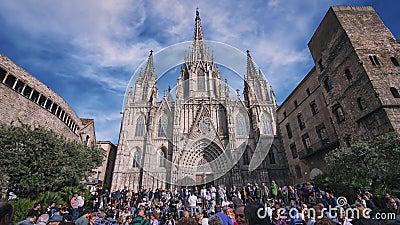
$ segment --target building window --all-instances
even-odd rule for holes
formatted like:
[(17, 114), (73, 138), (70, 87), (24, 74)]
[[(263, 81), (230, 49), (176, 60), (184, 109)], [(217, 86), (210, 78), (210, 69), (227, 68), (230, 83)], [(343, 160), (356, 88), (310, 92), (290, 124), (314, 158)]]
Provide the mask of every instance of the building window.
[(346, 69), (345, 71), (345, 75), (348, 81), (349, 79), (349, 82), (352, 78), (352, 75), (350, 71), (348, 70), (350, 69)]
[(32, 91), (32, 88), (29, 86), (25, 86), (25, 87), (22, 94), (26, 97), (29, 98)]
[(22, 93), (24, 86), (25, 85), (22, 81), (18, 80), (14, 88), (18, 93)]
[(324, 86), (327, 92), (329, 92), (333, 87), (333, 85), (330, 79), (328, 78), (330, 77), (327, 77), (323, 80)]
[(318, 110), (317, 103), (316, 105), (315, 101), (313, 101), (310, 103), (310, 107), (313, 115), (316, 115), (319, 111)]
[(381, 65), (380, 61), (379, 61), (377, 56), (375, 55), (370, 55), (369, 58), (372, 64), (372, 65), (377, 66), (381, 66)]
[(161, 167), (165, 167), (165, 161), (166, 157), (164, 156), (166, 156), (162, 148), (159, 152), (159, 166)]
[(288, 138), (292, 138), (293, 137), (292, 132), (292, 130), (290, 124), (286, 124), (286, 129), (288, 137)]
[(338, 104), (334, 106), (333, 109), (333, 113), (335, 116), (337, 124), (338, 123), (339, 123), (345, 120), (344, 112), (343, 111), (342, 107)]
[(13, 75), (9, 74), (6, 79), (5, 83), (8, 87), (13, 88), (13, 87), (15, 83), (16, 79)]
[(245, 119), (243, 115), (244, 114), (239, 113), (236, 118), (236, 131), (237, 135), (242, 136), (246, 136), (248, 133)]
[(245, 152), (243, 154), (243, 165), (249, 165), (249, 154), (248, 156), (249, 152), (249, 148), (246, 148)]
[(400, 98), (400, 95), (398, 91), (395, 87), (391, 87), (390, 90), (394, 98)]
[(276, 164), (275, 153), (275, 149), (273, 148), (271, 148), (268, 154), (270, 164)]
[(136, 137), (140, 137), (144, 136), (145, 124), (145, 119), (143, 115), (140, 115), (137, 120), (136, 123), (135, 135)]
[(394, 66), (399, 67), (400, 65), (398, 61), (395, 57), (390, 57), (391, 60)]
[(49, 98), (46, 102), (45, 107), (46, 109), (50, 111), (51, 110), (52, 102)]
[(147, 100), (148, 90), (148, 84), (144, 84), (142, 96), (142, 102), (145, 102)]
[(304, 134), (302, 137), (303, 144), (305, 148), (306, 149), (310, 149), (311, 147), (311, 142), (310, 138), (308, 134)]
[(297, 158), (298, 157), (298, 153), (295, 143), (291, 143), (293, 144), (290, 144), (290, 148), (293, 159)]
[(85, 145), (89, 146), (89, 143), (90, 137), (91, 136), (87, 135), (86, 134)]
[(299, 165), (296, 165), (295, 168), (296, 178), (298, 179), (302, 178), (302, 176), (301, 169)]
[(284, 118), (288, 117), (287, 116), (287, 115), (286, 111), (283, 112)]
[(310, 96), (311, 95), (309, 87), (308, 89), (307, 87), (306, 92), (307, 96)]
[(316, 131), (320, 140), (323, 142), (327, 141), (329, 139), (327, 131), (325, 126), (323, 125), (325, 124), (322, 124), (316, 127)]
[(262, 128), (262, 130), (264, 134), (269, 134), (273, 133), (271, 131), (271, 125), (269, 120), (265, 115), (264, 113), (261, 118)]
[(346, 134), (344, 138), (344, 141), (347, 147), (350, 147), (351, 145), (351, 139), (352, 139), (350, 134)]
[(326, 67), (326, 66), (325, 62), (321, 59), (318, 61), (319, 69), (320, 67), (320, 72), (322, 72)]
[(40, 96), (39, 92), (38, 92), (34, 90), (31, 96), (31, 100), (35, 102), (36, 104), (37, 102), (38, 98), (39, 100), (39, 94)]
[(298, 107), (298, 103), (296, 99), (293, 103), (296, 109)]
[(41, 95), (39, 99), (38, 104), (43, 107), (44, 107), (47, 99), (46, 98), (44, 95)]
[(357, 99), (357, 103), (359, 110), (363, 110), (367, 107), (365, 107), (365, 102), (363, 98), (362, 97), (358, 97)]
[(305, 126), (304, 120), (301, 114), (299, 113), (297, 116), (297, 118), (300, 130), (302, 130), (306, 127)]
[(0, 82), (2, 83), (7, 73), (7, 71), (6, 71), (2, 68), (0, 66)]
[(158, 125), (158, 137), (167, 137), (168, 125), (168, 119), (166, 115), (164, 114), (160, 117)]
[(140, 151), (137, 147), (136, 150), (133, 154), (133, 161), (132, 165), (135, 169), (136, 168), (140, 166), (140, 161), (139, 163), (140, 157)]
[(58, 108), (58, 105), (55, 103), (53, 103), (53, 105), (51, 109), (51, 111), (55, 116)]

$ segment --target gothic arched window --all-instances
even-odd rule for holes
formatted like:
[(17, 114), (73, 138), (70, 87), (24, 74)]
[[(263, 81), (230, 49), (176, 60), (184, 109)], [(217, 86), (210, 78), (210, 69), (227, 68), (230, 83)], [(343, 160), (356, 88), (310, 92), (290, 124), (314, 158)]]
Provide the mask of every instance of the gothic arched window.
[(236, 131), (237, 135), (242, 136), (244, 136), (248, 134), (246, 123), (246, 121), (243, 115), (244, 114), (239, 113), (236, 118)]
[(276, 164), (275, 152), (275, 148), (270, 148), (270, 150), (268, 154), (270, 164)]
[(242, 159), (243, 157), (243, 165), (248, 165), (250, 164), (249, 155), (249, 148), (246, 148), (246, 149), (243, 154)]
[(135, 152), (133, 154), (133, 161), (132, 166), (135, 168), (139, 167), (140, 163), (140, 149), (138, 148), (136, 148)]
[(264, 134), (268, 134), (272, 133), (271, 130), (271, 125), (269, 120), (264, 113), (261, 118), (262, 132)]
[(160, 117), (158, 125), (158, 137), (167, 137), (168, 125), (168, 119), (166, 115), (164, 114)]
[(161, 167), (165, 167), (165, 156), (163, 151), (161, 150), (160, 149), (159, 158), (159, 166)]
[(144, 84), (142, 96), (142, 101), (146, 101), (147, 99), (148, 89), (148, 85), (146, 84)]
[(137, 120), (136, 122), (136, 126), (135, 135), (136, 137), (140, 137), (144, 136), (145, 124), (145, 120), (143, 115), (140, 115)]

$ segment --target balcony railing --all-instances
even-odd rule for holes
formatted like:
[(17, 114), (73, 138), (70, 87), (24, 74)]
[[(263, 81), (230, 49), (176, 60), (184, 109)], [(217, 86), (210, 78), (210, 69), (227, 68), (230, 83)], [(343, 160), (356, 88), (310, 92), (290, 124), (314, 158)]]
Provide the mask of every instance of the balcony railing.
[(308, 147), (310, 148), (304, 149), (298, 152), (299, 156), (299, 159), (305, 159), (309, 157), (322, 150), (329, 149), (333, 149), (337, 147), (339, 147), (339, 142), (337, 138), (332, 138), (331, 136), (331, 138), (323, 140), (311, 145), (311, 146)]

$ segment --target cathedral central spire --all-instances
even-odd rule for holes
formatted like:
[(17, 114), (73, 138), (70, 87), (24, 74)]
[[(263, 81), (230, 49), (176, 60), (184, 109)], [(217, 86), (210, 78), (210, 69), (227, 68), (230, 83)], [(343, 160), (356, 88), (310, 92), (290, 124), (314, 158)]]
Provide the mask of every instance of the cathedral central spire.
[(206, 56), (207, 52), (206, 51), (206, 45), (205, 45), (203, 33), (201, 24), (201, 20), (200, 18), (198, 9), (196, 9), (195, 27), (194, 30), (194, 36), (192, 52), (192, 60), (195, 61), (202, 61), (207, 59)]
[(147, 77), (155, 77), (153, 61), (153, 50), (150, 50), (150, 55), (149, 53), (148, 59), (145, 70), (144, 76)]

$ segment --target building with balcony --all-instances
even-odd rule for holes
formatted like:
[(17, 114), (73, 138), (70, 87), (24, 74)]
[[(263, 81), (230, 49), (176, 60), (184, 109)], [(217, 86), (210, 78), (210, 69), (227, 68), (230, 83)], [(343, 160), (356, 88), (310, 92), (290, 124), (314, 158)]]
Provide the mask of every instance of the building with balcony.
[(400, 66), (398, 62), (400, 55), (400, 43), (383, 23), (372, 7), (358, 6), (333, 6), (329, 10), (308, 44), (315, 65), (311, 70), (278, 109), (278, 121), (290, 169), (295, 183), (302, 183), (324, 172), (326, 168), (324, 157), (327, 152), (338, 147), (348, 147), (352, 143), (363, 140), (370, 140), (379, 135), (392, 131), (400, 132), (400, 97), (399, 93), (400, 83)]

